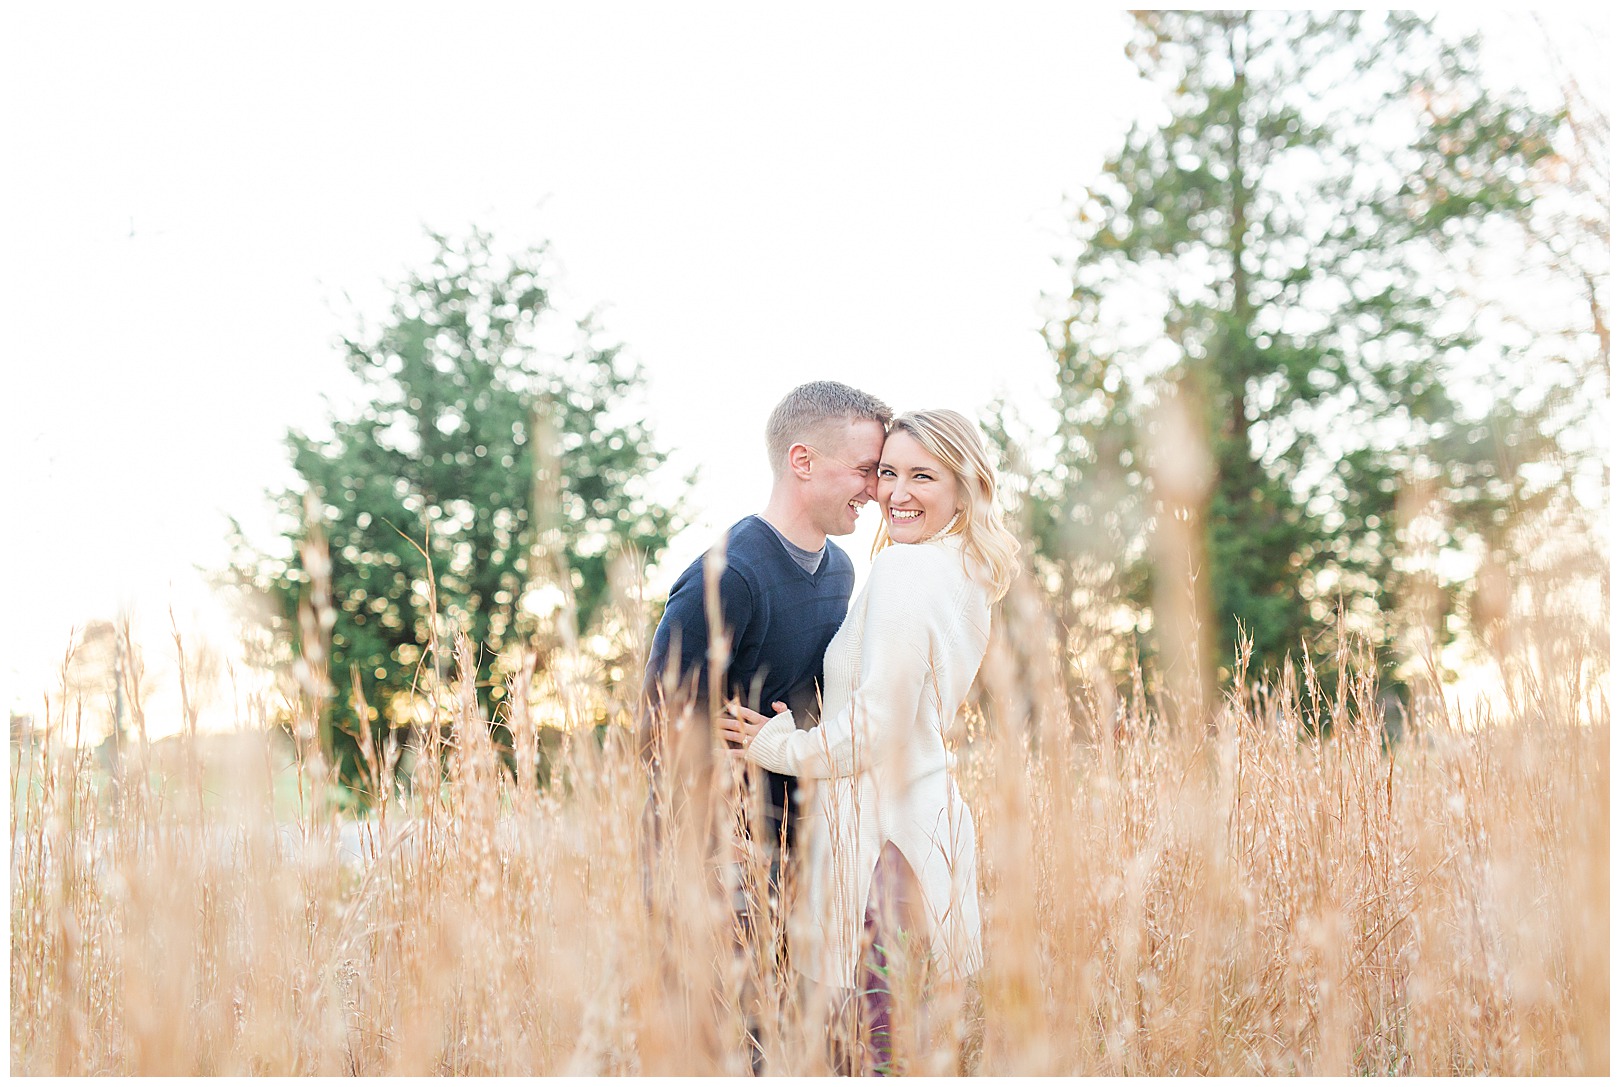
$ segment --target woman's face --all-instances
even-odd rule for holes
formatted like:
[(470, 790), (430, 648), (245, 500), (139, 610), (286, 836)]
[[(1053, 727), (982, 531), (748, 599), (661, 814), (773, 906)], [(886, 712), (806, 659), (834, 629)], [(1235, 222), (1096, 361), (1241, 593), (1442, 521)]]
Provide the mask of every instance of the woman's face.
[(927, 539), (945, 528), (961, 505), (956, 476), (905, 431), (894, 431), (886, 440), (878, 470), (878, 497), (890, 537), (897, 543), (916, 543)]

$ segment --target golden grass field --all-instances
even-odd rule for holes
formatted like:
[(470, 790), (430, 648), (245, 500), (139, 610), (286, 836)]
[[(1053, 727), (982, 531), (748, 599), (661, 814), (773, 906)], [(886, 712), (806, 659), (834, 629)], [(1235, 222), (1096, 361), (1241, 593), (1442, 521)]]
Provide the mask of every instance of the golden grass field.
[[(1400, 742), (1384, 743), (1384, 713), (1344, 645), (1337, 680), (1325, 689), (1310, 675), (1234, 680), (1197, 719), (1142, 693), (1140, 677), (1105, 677), (1071, 699), (1060, 692), (1051, 626), (1028, 591), (1011, 599), (959, 737), (957, 776), (978, 824), (987, 966), (964, 992), (905, 988), (899, 1061), (907, 1072), (950, 1074), (1606, 1074), (1609, 1068), (1609, 718), (1606, 672), (1537, 649), (1528, 634), (1498, 662), (1506, 697), (1493, 708), (1461, 706), (1420, 685)], [(77, 709), (66, 693), (52, 702), (39, 743), (12, 751), (11, 1071), (25, 1074), (747, 1074), (750, 1024), (770, 1075), (836, 1072), (830, 1037), (849, 1032), (848, 1008), (799, 989), (772, 954), (774, 913), (751, 953), (740, 953), (701, 852), (668, 839), (644, 882), (641, 819), (647, 788), (623, 723), (560, 737), (544, 788), (534, 788), (539, 725), (524, 703), (502, 709), (515, 737), (515, 776), (491, 744), (483, 710), (465, 689), (410, 770), (412, 790), (388, 792), (360, 825), (331, 804), (317, 759), (303, 766), (293, 804), (275, 795), (293, 751), (256, 720), (235, 740), (132, 746), (111, 778), (71, 743)], [(1311, 705), (1333, 722), (1328, 740), (1301, 738)], [(572, 691), (623, 718), (622, 691)]]

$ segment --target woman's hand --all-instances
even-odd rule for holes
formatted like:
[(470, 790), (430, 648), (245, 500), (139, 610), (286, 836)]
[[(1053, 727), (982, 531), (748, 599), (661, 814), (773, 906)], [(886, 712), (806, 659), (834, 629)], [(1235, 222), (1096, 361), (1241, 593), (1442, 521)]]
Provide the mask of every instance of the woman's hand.
[[(722, 716), (717, 719), (722, 733), (729, 744), (735, 745), (739, 752), (747, 749), (769, 718), (736, 702), (731, 702), (722, 710)], [(779, 701), (772, 703), (772, 709), (779, 713), (787, 711), (787, 705)]]

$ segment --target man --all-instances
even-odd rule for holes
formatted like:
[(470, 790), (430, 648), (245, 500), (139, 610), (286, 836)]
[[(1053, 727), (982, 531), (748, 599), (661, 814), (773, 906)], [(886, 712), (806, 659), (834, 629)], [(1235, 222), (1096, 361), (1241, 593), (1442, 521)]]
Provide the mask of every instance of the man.
[[(782, 700), (808, 728), (819, 718), (818, 693), (824, 650), (844, 618), (853, 586), (853, 568), (848, 555), (828, 538), (853, 532), (861, 508), (876, 497), (876, 470), (892, 411), (875, 397), (837, 382), (817, 381), (792, 389), (773, 410), (766, 425), (766, 444), (774, 479), (764, 510), (733, 525), (724, 540), (724, 566), (717, 581), (725, 675), (709, 675), (711, 640), (706, 597), (707, 554), (692, 563), (676, 580), (652, 644), (643, 686), (649, 710), (642, 741), (673, 807), (696, 802), (690, 817), (704, 821), (715, 741), (710, 730), (712, 692), (760, 711)], [(760, 828), (774, 875), (778, 840), (792, 841), (795, 781), (770, 772)]]

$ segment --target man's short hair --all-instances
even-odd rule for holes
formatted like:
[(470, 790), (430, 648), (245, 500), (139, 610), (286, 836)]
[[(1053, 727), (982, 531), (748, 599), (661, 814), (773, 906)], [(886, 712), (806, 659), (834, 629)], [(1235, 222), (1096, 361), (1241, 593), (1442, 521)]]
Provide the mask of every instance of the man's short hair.
[(767, 451), (774, 477), (780, 473), (785, 465), (787, 451), (794, 443), (812, 441), (832, 422), (871, 419), (887, 428), (894, 413), (884, 402), (862, 391), (835, 381), (813, 381), (794, 388), (778, 403), (769, 416), (766, 428)]

